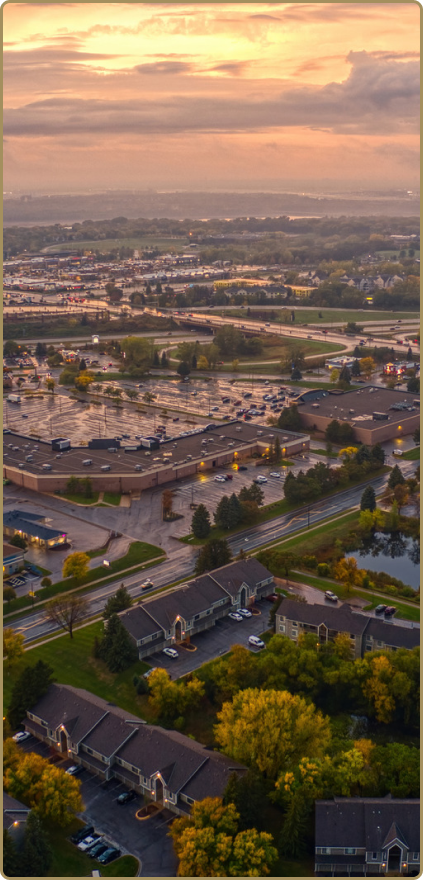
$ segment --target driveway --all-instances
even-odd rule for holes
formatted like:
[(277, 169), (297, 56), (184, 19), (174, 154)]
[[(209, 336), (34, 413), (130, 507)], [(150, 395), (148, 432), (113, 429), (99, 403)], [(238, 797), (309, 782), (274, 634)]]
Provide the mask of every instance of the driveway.
[(259, 636), (269, 628), (269, 615), (272, 605), (267, 600), (260, 600), (255, 606), (260, 613), (244, 619), (240, 623), (227, 617), (218, 620), (212, 628), (193, 636), (190, 643), (197, 649), (193, 652), (178, 645), (178, 659), (174, 660), (159, 652), (145, 659), (153, 666), (165, 668), (173, 680), (197, 669), (205, 663), (210, 661), (229, 651), (236, 644), (240, 644), (254, 651), (258, 651), (249, 646), (248, 639), (251, 634)]

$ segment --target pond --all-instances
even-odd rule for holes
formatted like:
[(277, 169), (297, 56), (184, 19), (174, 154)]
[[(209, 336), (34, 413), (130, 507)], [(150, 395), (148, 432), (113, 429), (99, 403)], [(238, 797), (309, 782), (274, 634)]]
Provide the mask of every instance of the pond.
[(361, 548), (346, 554), (346, 558), (353, 557), (357, 560), (357, 567), (377, 572), (385, 572), (417, 590), (420, 585), (420, 545), (418, 541), (399, 533), (392, 535), (386, 535), (382, 533), (377, 533), (370, 539), (363, 540)]

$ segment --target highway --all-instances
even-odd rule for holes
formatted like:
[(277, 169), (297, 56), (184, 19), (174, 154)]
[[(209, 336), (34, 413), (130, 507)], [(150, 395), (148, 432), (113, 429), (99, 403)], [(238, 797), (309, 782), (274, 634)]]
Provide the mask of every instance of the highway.
[[(248, 553), (256, 550), (261, 546), (286, 537), (306, 528), (308, 524), (314, 525), (329, 517), (335, 517), (347, 511), (358, 507), (363, 489), (362, 485), (354, 489), (348, 489), (338, 494), (262, 524), (243, 531), (229, 538), (228, 542), (234, 557), (242, 549)], [(153, 580), (155, 588), (147, 596), (154, 595), (155, 590), (183, 578), (190, 579), (193, 575), (198, 549), (175, 541), (175, 549), (170, 552), (169, 557), (165, 562), (148, 568), (148, 572), (135, 574), (126, 577), (118, 576), (111, 584), (94, 588), (87, 596), (89, 605), (87, 613), (89, 617), (100, 614), (109, 596), (113, 595), (123, 581), (132, 597), (137, 599), (141, 594), (141, 583), (147, 576)], [(10, 623), (5, 620), (5, 625), (24, 635), (26, 643), (44, 637), (48, 637), (61, 629), (46, 620), (42, 609), (21, 616)], [(381, 492), (387, 480), (387, 474), (370, 481), (377, 493)], [(404, 462), (402, 468), (405, 475), (411, 475), (415, 462)]]

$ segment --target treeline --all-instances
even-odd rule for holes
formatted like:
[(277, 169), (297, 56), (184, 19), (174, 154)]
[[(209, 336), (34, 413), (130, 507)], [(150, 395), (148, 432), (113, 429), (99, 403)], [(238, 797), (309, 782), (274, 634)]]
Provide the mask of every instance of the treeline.
[[(230, 496), (224, 495), (219, 502), (213, 516), (216, 527), (225, 530), (230, 530), (242, 524), (252, 524), (256, 519), (259, 511), (259, 507), (263, 504), (264, 496), (263, 492), (257, 484), (252, 483), (250, 487), (243, 486), (238, 494), (234, 493)], [(195, 537), (202, 539), (209, 536), (211, 529), (210, 514), (205, 505), (200, 504), (196, 509), (191, 522), (191, 530)]]
[(379, 443), (370, 449), (364, 445), (357, 448), (351, 447), (340, 452), (345, 454), (342, 466), (335, 468), (321, 462), (304, 472), (300, 470), (296, 475), (289, 471), (284, 484), (284, 496), (290, 503), (297, 502), (302, 503), (316, 500), (322, 495), (340, 486), (348, 485), (349, 482), (361, 479), (384, 466), (385, 454)]

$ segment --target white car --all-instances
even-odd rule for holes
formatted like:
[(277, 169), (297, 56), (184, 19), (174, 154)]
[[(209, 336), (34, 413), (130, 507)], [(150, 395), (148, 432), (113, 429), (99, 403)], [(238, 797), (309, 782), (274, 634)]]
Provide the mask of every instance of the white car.
[(226, 482), (225, 477), (222, 475), (217, 475), (216, 477), (215, 475), (214, 481), (219, 482)]
[(329, 591), (325, 591), (325, 598), (326, 598), (331, 601), (337, 602), (339, 600), (338, 599), (337, 595), (333, 593), (334, 592), (327, 590)]
[(266, 483), (268, 478), (263, 475), (258, 475), (255, 480), (256, 483)]
[(239, 614), (246, 618), (250, 618), (252, 616), (252, 612), (248, 609), (244, 608), (240, 608), (238, 611)]
[(98, 835), (92, 836), (90, 835), (82, 841), (77, 845), (81, 851), (85, 851), (91, 848), (95, 843), (100, 842), (102, 838)]
[(16, 743), (20, 743), (26, 741), (32, 735), (28, 732), (26, 731), (22, 731), (17, 733), (12, 737), (13, 739)]
[(243, 620), (243, 616), (240, 613), (236, 612), (232, 612), (228, 614), (228, 617), (238, 622), (240, 622)]
[(81, 765), (73, 765), (66, 769), (66, 774), (74, 776), (78, 775), (82, 772), (83, 768)]
[(163, 649), (162, 653), (169, 657), (173, 659), (177, 659), (179, 655), (177, 650), (173, 648), (169, 647), (167, 647)]
[(279, 472), (270, 472), (270, 477), (271, 477), (275, 478), (280, 479), (280, 475), (281, 476)]

